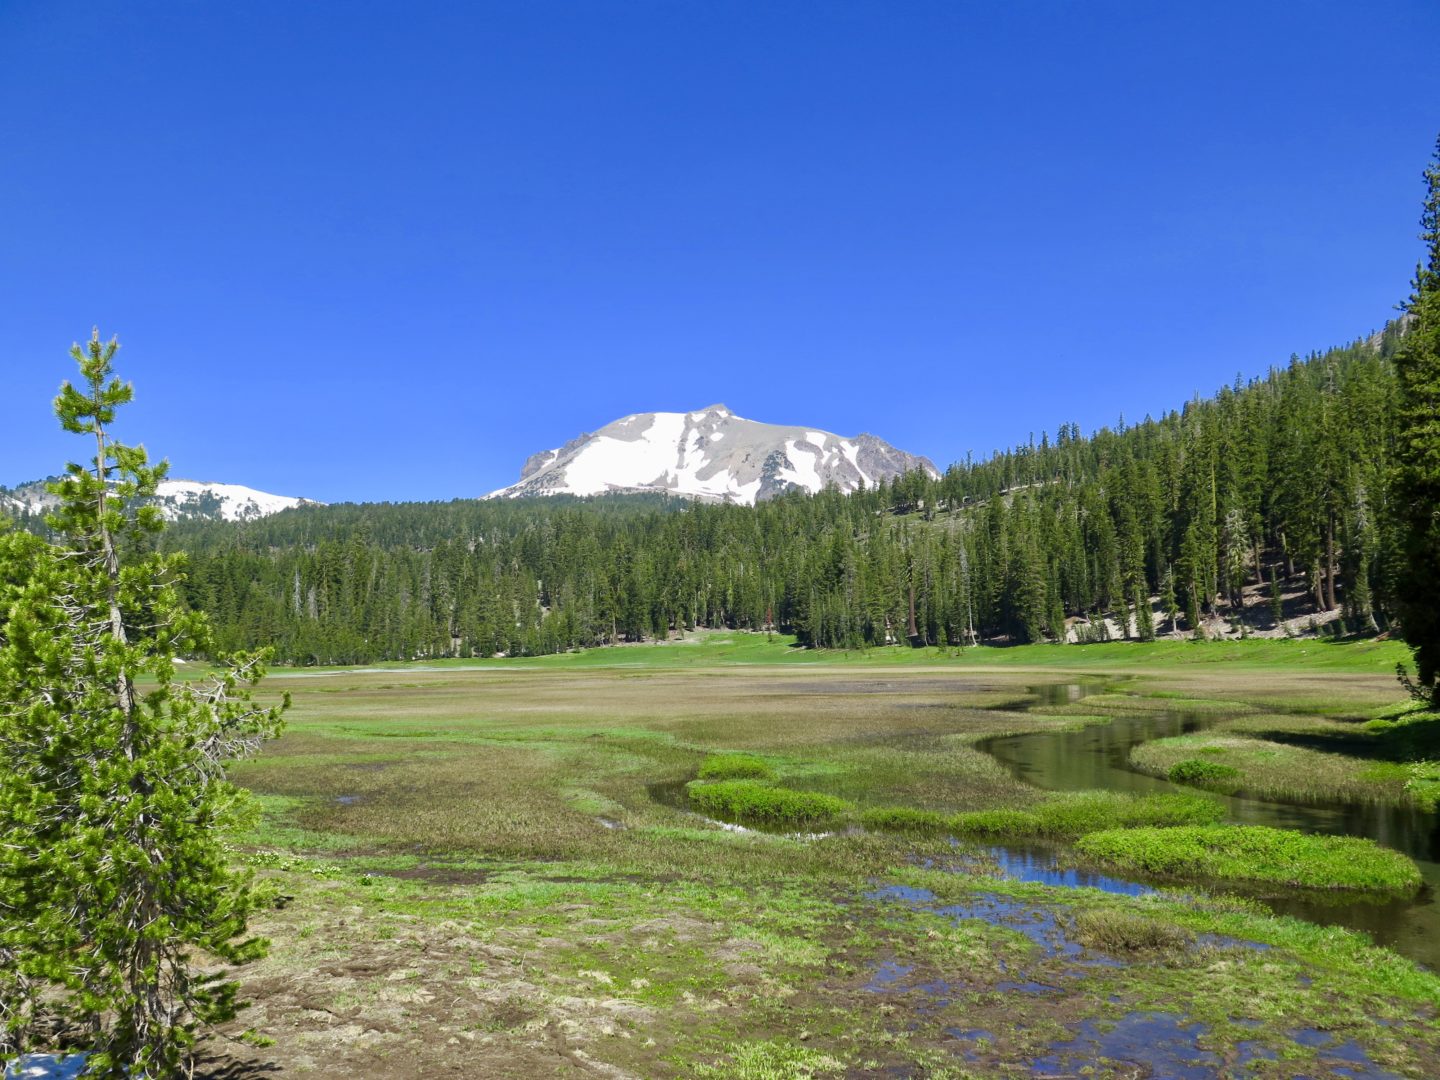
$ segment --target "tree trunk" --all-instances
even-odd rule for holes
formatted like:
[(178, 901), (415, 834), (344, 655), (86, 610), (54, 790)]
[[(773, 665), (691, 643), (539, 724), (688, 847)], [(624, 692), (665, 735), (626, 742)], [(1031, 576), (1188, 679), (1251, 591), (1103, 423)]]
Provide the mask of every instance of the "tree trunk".
[[(97, 420), (95, 427), (97, 444), (96, 475), (100, 485), (97, 499), (98, 529), (106, 578), (106, 590), (111, 636), (122, 645), (128, 643), (118, 596), (118, 585), (120, 574), (118, 556), (113, 539), (104, 521), (107, 508), (107, 481), (105, 432)], [(128, 676), (122, 671), (117, 682), (117, 703), (125, 716), (129, 717), (133, 708), (133, 692)], [(127, 759), (132, 752), (127, 736), (126, 749)]]
[(1333, 610), (1338, 606), (1336, 596), (1336, 588), (1335, 531), (1333, 516), (1327, 523), (1326, 546), (1325, 558), (1326, 562), (1327, 601), (1328, 609)]

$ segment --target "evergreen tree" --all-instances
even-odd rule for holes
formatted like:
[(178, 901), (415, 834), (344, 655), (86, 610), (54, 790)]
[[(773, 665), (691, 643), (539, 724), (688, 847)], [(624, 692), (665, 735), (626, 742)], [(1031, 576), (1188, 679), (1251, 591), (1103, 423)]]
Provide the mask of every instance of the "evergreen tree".
[[(1396, 616), (1400, 539), (1393, 499), (1397, 401), (1396, 360), (1416, 319), (1410, 316), (1373, 338), (1294, 362), (1152, 420), (1083, 437), (1075, 425), (982, 461), (957, 462), (938, 481), (920, 473), (849, 495), (790, 493), (753, 506), (705, 505), (657, 495), (307, 507), (244, 523), (180, 521), (158, 538), (162, 549), (188, 552), (194, 575), (180, 586), (187, 605), (212, 617), (217, 652), (264, 645), (293, 664), (556, 651), (665, 636), (689, 627), (773, 628), (809, 644), (882, 645), (906, 641), (913, 585), (917, 642), (1058, 640), (1068, 619), (1105, 617), (1144, 635), (1142, 605), (1153, 594), (1161, 598), (1157, 629), (1176, 634), (1181, 611), (1193, 633), (1201, 624), (1234, 627), (1243, 591), (1272, 577), (1309, 582), (1299, 615), (1341, 604), (1352, 627), (1379, 628)], [(19, 513), (17, 523), (49, 535), (43, 522)]]
[(1440, 706), (1440, 143), (1438, 139), (1435, 157), (1425, 173), (1427, 192), (1422, 219), (1422, 237), (1428, 246), (1427, 259), (1418, 267), (1406, 311), (1416, 320), (1394, 360), (1399, 390), (1394, 477), (1392, 495), (1400, 533), (1400, 563), (1396, 593), (1397, 607), (1403, 636), (1414, 652), (1417, 672), (1413, 683), (1402, 671), (1402, 678), (1419, 697)]
[(54, 546), (14, 534), (0, 537), (0, 952), (10, 979), (0, 1041), (8, 1052), (22, 1049), (40, 1012), (87, 1032), (88, 1075), (163, 1077), (182, 1073), (202, 1025), (233, 1016), (235, 984), (204, 969), (215, 961), (242, 963), (262, 952), (262, 943), (243, 936), (255, 900), (247, 876), (231, 868), (222, 833), (243, 807), (239, 792), (225, 780), (224, 765), (277, 732), (282, 708), (256, 707), (248, 690), (263, 673), (257, 656), (238, 656), (204, 685), (175, 681), (177, 653), (213, 650), (206, 619), (184, 607), (177, 587), (182, 558), (143, 552), (161, 524), (157, 509), (135, 503), (153, 494), (167, 467), (149, 465), (145, 450), (113, 442), (107, 429), (133, 389), (112, 376), (115, 341), (101, 343), (97, 331), (85, 348), (71, 348), (83, 376), (80, 388), (66, 382), (55, 404), (63, 428), (95, 439), (93, 471), (74, 464), (50, 489), (62, 501), (47, 523), (58, 541)]
[(1176, 593), (1173, 569), (1167, 564), (1161, 583), (1161, 603), (1164, 614), (1170, 623), (1170, 633), (1174, 634), (1177, 630), (1180, 609)]

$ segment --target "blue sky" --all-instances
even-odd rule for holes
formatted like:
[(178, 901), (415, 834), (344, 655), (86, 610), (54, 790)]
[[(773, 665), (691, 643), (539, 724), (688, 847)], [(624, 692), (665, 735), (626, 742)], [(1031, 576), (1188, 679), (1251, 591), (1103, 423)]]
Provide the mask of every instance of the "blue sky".
[(48, 403), (72, 367), (65, 348), (94, 324), (121, 337), (120, 369), (138, 391), (118, 433), (171, 458), (174, 474), (329, 500), (469, 497), (513, 480), (525, 456), (630, 412), (692, 409), (720, 401), (755, 419), (877, 434), (943, 464), (1077, 421), (1084, 430), (1176, 406), (1191, 395), (1378, 328), (1403, 296), (1418, 254), (1419, 176), (1440, 130), (1440, 3), (1385, 3), (719, 2), (427, 3), (0, 0), (0, 484), (47, 474), (86, 448), (55, 425)]

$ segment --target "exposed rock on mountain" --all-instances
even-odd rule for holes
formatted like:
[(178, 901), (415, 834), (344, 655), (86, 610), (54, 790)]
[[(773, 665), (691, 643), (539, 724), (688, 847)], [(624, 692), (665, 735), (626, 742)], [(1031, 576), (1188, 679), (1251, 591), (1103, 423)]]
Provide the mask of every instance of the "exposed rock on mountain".
[(816, 429), (767, 424), (738, 417), (722, 404), (689, 413), (649, 413), (627, 416), (553, 450), (536, 453), (525, 462), (519, 481), (486, 497), (517, 497), (566, 494), (586, 496), (615, 492), (655, 492), (750, 504), (796, 488), (816, 493), (829, 485), (848, 492), (917, 469), (939, 475), (930, 460), (905, 452), (870, 434), (847, 438)]

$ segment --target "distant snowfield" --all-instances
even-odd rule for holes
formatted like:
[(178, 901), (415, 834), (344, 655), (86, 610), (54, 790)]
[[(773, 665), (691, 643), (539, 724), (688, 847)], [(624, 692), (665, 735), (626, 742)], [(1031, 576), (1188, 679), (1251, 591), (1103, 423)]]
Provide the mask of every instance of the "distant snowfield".
[(163, 500), (173, 500), (182, 506), (189, 503), (196, 503), (207, 495), (214, 495), (219, 501), (219, 513), (224, 520), (233, 521), (270, 515), (308, 502), (303, 498), (276, 495), (241, 485), (180, 480), (164, 480), (157, 487), (157, 497)]
[(748, 504), (795, 488), (816, 493), (830, 485), (847, 492), (920, 468), (937, 477), (933, 464), (869, 435), (847, 438), (811, 428), (767, 424), (738, 417), (722, 404), (689, 413), (656, 412), (627, 416), (560, 448), (531, 456), (518, 483), (491, 492), (488, 498), (563, 494), (591, 496), (620, 491), (652, 491)]
[[(229, 522), (251, 520), (314, 501), (301, 498), (274, 494), (238, 484), (214, 483), (180, 479), (166, 479), (158, 484), (154, 502), (169, 521), (189, 517), (218, 518)], [(40, 515), (58, 504), (58, 499), (46, 490), (44, 481), (34, 481), (20, 486), (7, 494), (0, 494), (0, 508)]]

